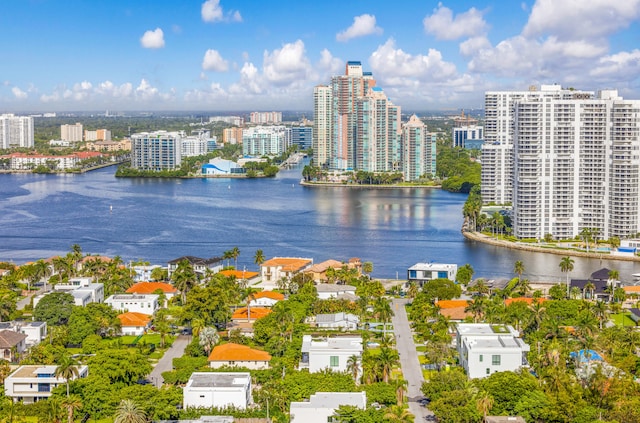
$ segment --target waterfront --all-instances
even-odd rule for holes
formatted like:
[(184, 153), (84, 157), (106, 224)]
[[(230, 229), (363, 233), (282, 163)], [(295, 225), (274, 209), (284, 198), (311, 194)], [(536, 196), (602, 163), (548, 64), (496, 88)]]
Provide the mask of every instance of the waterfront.
[[(265, 256), (289, 256), (312, 257), (317, 262), (330, 258), (345, 260), (354, 256), (374, 263), (374, 276), (384, 278), (404, 277), (408, 266), (420, 261), (472, 264), (478, 277), (513, 277), (513, 263), (520, 259), (526, 266), (524, 277), (534, 280), (565, 280), (558, 266), (561, 257), (548, 254), (511, 250), (466, 240), (459, 231), (462, 223), (461, 208), (467, 196), (428, 188), (403, 188), (382, 190), (332, 187), (304, 187), (299, 184), (302, 164), (294, 168), (281, 171), (276, 178), (243, 179), (168, 179), (114, 178), (115, 167), (102, 169), (79, 175), (48, 175), (20, 174), (0, 175), (0, 260), (11, 260), (18, 263), (68, 252), (72, 244), (77, 243), (88, 253), (121, 256), (125, 261), (142, 259), (158, 265), (185, 254), (209, 258), (237, 246), (240, 250), (239, 267), (255, 270), (253, 255), (258, 248), (263, 249)], [(601, 267), (616, 268), (626, 282), (640, 267), (637, 263), (575, 258), (574, 277), (584, 277)]]

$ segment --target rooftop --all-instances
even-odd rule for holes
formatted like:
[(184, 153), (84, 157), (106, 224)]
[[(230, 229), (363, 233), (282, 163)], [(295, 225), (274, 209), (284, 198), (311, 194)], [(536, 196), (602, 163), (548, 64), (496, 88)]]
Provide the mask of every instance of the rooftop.
[(316, 288), (318, 293), (322, 292), (326, 293), (349, 292), (356, 292), (356, 287), (350, 285), (334, 284), (328, 284), (322, 283), (317, 285), (316, 284)]
[(250, 385), (251, 377), (249, 372), (226, 372), (222, 373), (218, 372), (193, 372), (187, 384), (187, 387), (200, 388), (227, 387), (245, 387)]
[(254, 299), (267, 298), (279, 301), (281, 301), (285, 299), (284, 295), (280, 293), (272, 291), (260, 291), (262, 292), (257, 292), (250, 295), (250, 297)]
[(326, 314), (318, 314), (316, 317), (316, 323), (332, 323), (347, 320), (345, 321), (359, 323), (359, 318), (354, 315), (349, 313), (339, 312), (340, 313)]
[[(57, 366), (55, 365), (23, 365), (16, 369), (11, 375), (12, 378), (22, 378), (37, 377), (37, 375), (51, 375), (55, 373)], [(86, 365), (81, 365), (77, 366), (80, 375), (85, 374), (88, 368)], [(73, 376), (72, 379), (76, 379)]]
[(253, 349), (247, 346), (233, 343), (222, 344), (214, 348), (209, 356), (208, 361), (270, 361), (272, 357), (270, 354), (264, 351)]
[(0, 348), (5, 349), (9, 349), (17, 345), (22, 341), (27, 338), (27, 335), (22, 334), (14, 331), (5, 329), (5, 330), (0, 331)]
[(233, 312), (232, 319), (249, 319), (256, 320), (265, 317), (273, 311), (269, 308), (259, 307), (249, 307), (249, 311), (247, 307), (243, 307), (237, 309)]
[(105, 302), (111, 300), (111, 301), (118, 300), (116, 301), (146, 300), (150, 300), (157, 299), (159, 295), (151, 294), (115, 294), (106, 299)]
[(454, 264), (432, 263), (417, 263), (408, 269), (410, 270), (454, 270), (458, 265)]
[(137, 294), (151, 294), (160, 289), (163, 293), (176, 293), (177, 289), (172, 285), (167, 283), (161, 282), (138, 282), (127, 289), (126, 293)]
[(125, 326), (132, 327), (130, 326), (137, 327), (144, 326), (148, 325), (151, 320), (151, 316), (149, 315), (137, 312), (127, 312), (117, 316), (120, 321), (122, 326), (127, 327)]
[(255, 277), (259, 276), (259, 273), (257, 272), (241, 270), (223, 270), (219, 272), (219, 273), (227, 277), (234, 277), (237, 279), (251, 279)]
[(293, 272), (298, 271), (313, 263), (313, 260), (309, 258), (290, 258), (276, 257), (262, 263), (260, 268), (269, 267), (281, 267), (282, 271), (289, 272)]
[(321, 392), (311, 395), (309, 401), (301, 402), (291, 402), (291, 408), (317, 408), (336, 409), (343, 405), (349, 405), (364, 409), (366, 406), (366, 392), (362, 391), (363, 392)]
[(518, 335), (517, 331), (510, 325), (479, 323), (459, 323), (457, 326), (458, 333), (462, 336), (496, 336), (505, 334), (514, 336)]

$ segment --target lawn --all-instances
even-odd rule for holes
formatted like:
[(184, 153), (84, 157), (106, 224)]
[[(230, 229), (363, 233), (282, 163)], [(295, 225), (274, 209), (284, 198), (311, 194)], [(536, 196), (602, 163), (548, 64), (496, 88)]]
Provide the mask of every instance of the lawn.
[[(158, 348), (161, 343), (161, 338), (160, 334), (153, 333), (151, 334), (147, 334), (142, 336), (138, 342), (138, 344), (146, 345), (155, 344)], [(133, 343), (137, 336), (130, 335), (126, 335), (119, 338), (124, 346)], [(165, 338), (165, 343), (170, 344), (174, 338), (168, 334)]]
[(611, 314), (610, 316), (612, 321), (618, 326), (627, 326), (632, 327), (636, 326), (636, 323), (629, 317), (631, 313), (618, 313), (616, 314)]

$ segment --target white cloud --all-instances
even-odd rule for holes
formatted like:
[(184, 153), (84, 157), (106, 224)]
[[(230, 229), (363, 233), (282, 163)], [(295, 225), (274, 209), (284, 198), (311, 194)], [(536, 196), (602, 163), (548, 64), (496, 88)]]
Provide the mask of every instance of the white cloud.
[(295, 42), (286, 44), (280, 49), (274, 49), (271, 53), (264, 51), (263, 71), (265, 78), (270, 82), (276, 85), (288, 85), (302, 82), (308, 77), (311, 72), (311, 66), (308, 59), (305, 55), (305, 48), (304, 44), (300, 39)]
[(453, 40), (465, 37), (474, 37), (485, 33), (487, 29), (487, 24), (484, 20), (482, 12), (474, 8), (469, 9), (467, 12), (461, 13), (454, 18), (452, 10), (439, 3), (438, 7), (431, 16), (426, 16), (423, 20), (424, 29), (426, 33), (433, 34), (437, 39), (448, 40)]
[(19, 88), (20, 87), (14, 86), (11, 90), (16, 99), (23, 100), (28, 98), (28, 96), (27, 92), (24, 91)]
[(321, 52), (321, 58), (316, 67), (323, 71), (327, 71), (333, 74), (337, 73), (344, 65), (344, 61), (340, 59), (333, 56), (329, 50), (325, 48)]
[(636, 49), (630, 52), (622, 52), (612, 55), (601, 57), (598, 62), (598, 65), (590, 70), (589, 74), (594, 77), (616, 80), (625, 79), (631, 80), (636, 78), (640, 73), (640, 50)]
[(154, 49), (161, 48), (165, 47), (164, 34), (161, 28), (157, 28), (154, 30), (149, 30), (144, 33), (140, 40), (142, 47)]
[(131, 96), (133, 92), (133, 85), (130, 83), (124, 83), (118, 86), (107, 80), (97, 85), (95, 91), (99, 94), (107, 97), (120, 98), (126, 98)]
[(353, 38), (371, 35), (379, 35), (383, 33), (383, 29), (377, 26), (376, 25), (376, 18), (374, 15), (365, 14), (354, 17), (353, 23), (350, 27), (336, 35), (336, 41), (345, 42)]
[(459, 48), (460, 52), (463, 56), (472, 56), (476, 52), (484, 49), (491, 48), (491, 44), (489, 40), (484, 36), (470, 38), (461, 43)]
[(212, 23), (219, 22), (227, 21), (236, 22), (242, 22), (242, 17), (239, 11), (229, 11), (226, 16), (221, 5), (220, 4), (220, 0), (206, 0), (202, 5), (201, 10), (201, 14), (203, 21)]
[(202, 64), (202, 69), (204, 70), (220, 72), (226, 72), (229, 68), (227, 60), (224, 60), (218, 51), (213, 49), (209, 49), (205, 53)]
[(640, 0), (625, 0), (621, 1), (601, 0), (564, 0), (560, 1), (550, 0), (537, 0), (533, 7), (528, 21), (523, 31), (523, 35), (530, 37), (552, 34), (562, 40), (575, 40), (584, 39), (591, 40), (607, 36), (629, 26), (631, 22), (640, 18)]

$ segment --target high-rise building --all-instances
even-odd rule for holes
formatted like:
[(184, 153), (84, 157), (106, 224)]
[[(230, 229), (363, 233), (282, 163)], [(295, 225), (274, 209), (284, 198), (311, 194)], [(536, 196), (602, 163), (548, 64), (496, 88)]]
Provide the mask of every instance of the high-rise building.
[(79, 142), (83, 141), (83, 125), (80, 123), (76, 123), (75, 125), (71, 125), (67, 124), (61, 125), (61, 140), (65, 141), (74, 142)]
[(5, 149), (23, 147), (34, 147), (34, 127), (33, 118), (28, 116), (16, 116), (13, 114), (2, 114), (0, 117), (0, 148)]
[(131, 167), (141, 170), (161, 171), (164, 170), (173, 170), (179, 167), (181, 163), (181, 145), (182, 135), (178, 132), (157, 131), (149, 133), (139, 133), (131, 135)]
[(484, 141), (483, 126), (472, 125), (468, 126), (453, 127), (452, 131), (453, 147), (459, 147), (467, 149), (480, 149)]
[(230, 128), (225, 128), (223, 131), (223, 142), (226, 144), (242, 144), (243, 129), (240, 127), (234, 127)]
[(435, 176), (436, 172), (436, 134), (432, 134), (428, 132), (427, 127), (416, 115), (412, 115), (407, 123), (402, 125), (402, 137), (404, 150), (403, 155), (403, 172), (405, 181), (413, 181), (425, 176)]
[(257, 124), (276, 124), (282, 122), (282, 112), (277, 112), (250, 112), (250, 123)]
[(209, 122), (211, 123), (220, 122), (226, 123), (235, 126), (243, 126), (244, 124), (244, 118), (240, 116), (213, 116), (209, 118)]
[(314, 111), (313, 134), (312, 146), (314, 165), (324, 167), (330, 165), (332, 146), (331, 140), (332, 136), (332, 92), (331, 87), (324, 85), (319, 85), (314, 88)]
[(514, 122), (514, 103), (521, 101), (530, 101), (539, 102), (554, 99), (567, 99), (589, 97), (594, 93), (567, 89), (563, 89), (558, 85), (542, 85), (539, 90), (536, 86), (531, 86), (528, 91), (493, 91), (485, 93), (485, 103), (484, 142), (481, 155), (482, 161), (481, 187), (482, 199), (485, 204), (490, 203), (503, 204), (512, 202), (513, 173), (512, 164)]
[(313, 128), (309, 126), (294, 126), (290, 127), (287, 127), (285, 132), (286, 140), (286, 144), (290, 146), (297, 145), (303, 150), (308, 149), (312, 147)]
[(596, 234), (599, 239), (607, 239), (614, 236), (626, 237), (640, 232), (639, 186), (640, 172), (640, 100), (625, 100), (614, 90), (605, 90), (594, 96), (574, 92), (573, 96), (563, 95), (541, 100), (524, 98), (514, 103), (513, 162), (513, 229), (515, 237), (539, 239), (550, 233), (557, 239), (568, 239), (580, 234), (585, 229)]
[(99, 129), (94, 131), (90, 130), (84, 130), (84, 141), (111, 141), (111, 131), (106, 129)]
[(243, 154), (253, 156), (276, 156), (285, 152), (289, 146), (285, 135), (286, 131), (286, 126), (258, 126), (250, 128), (244, 129), (242, 142), (243, 146)]

